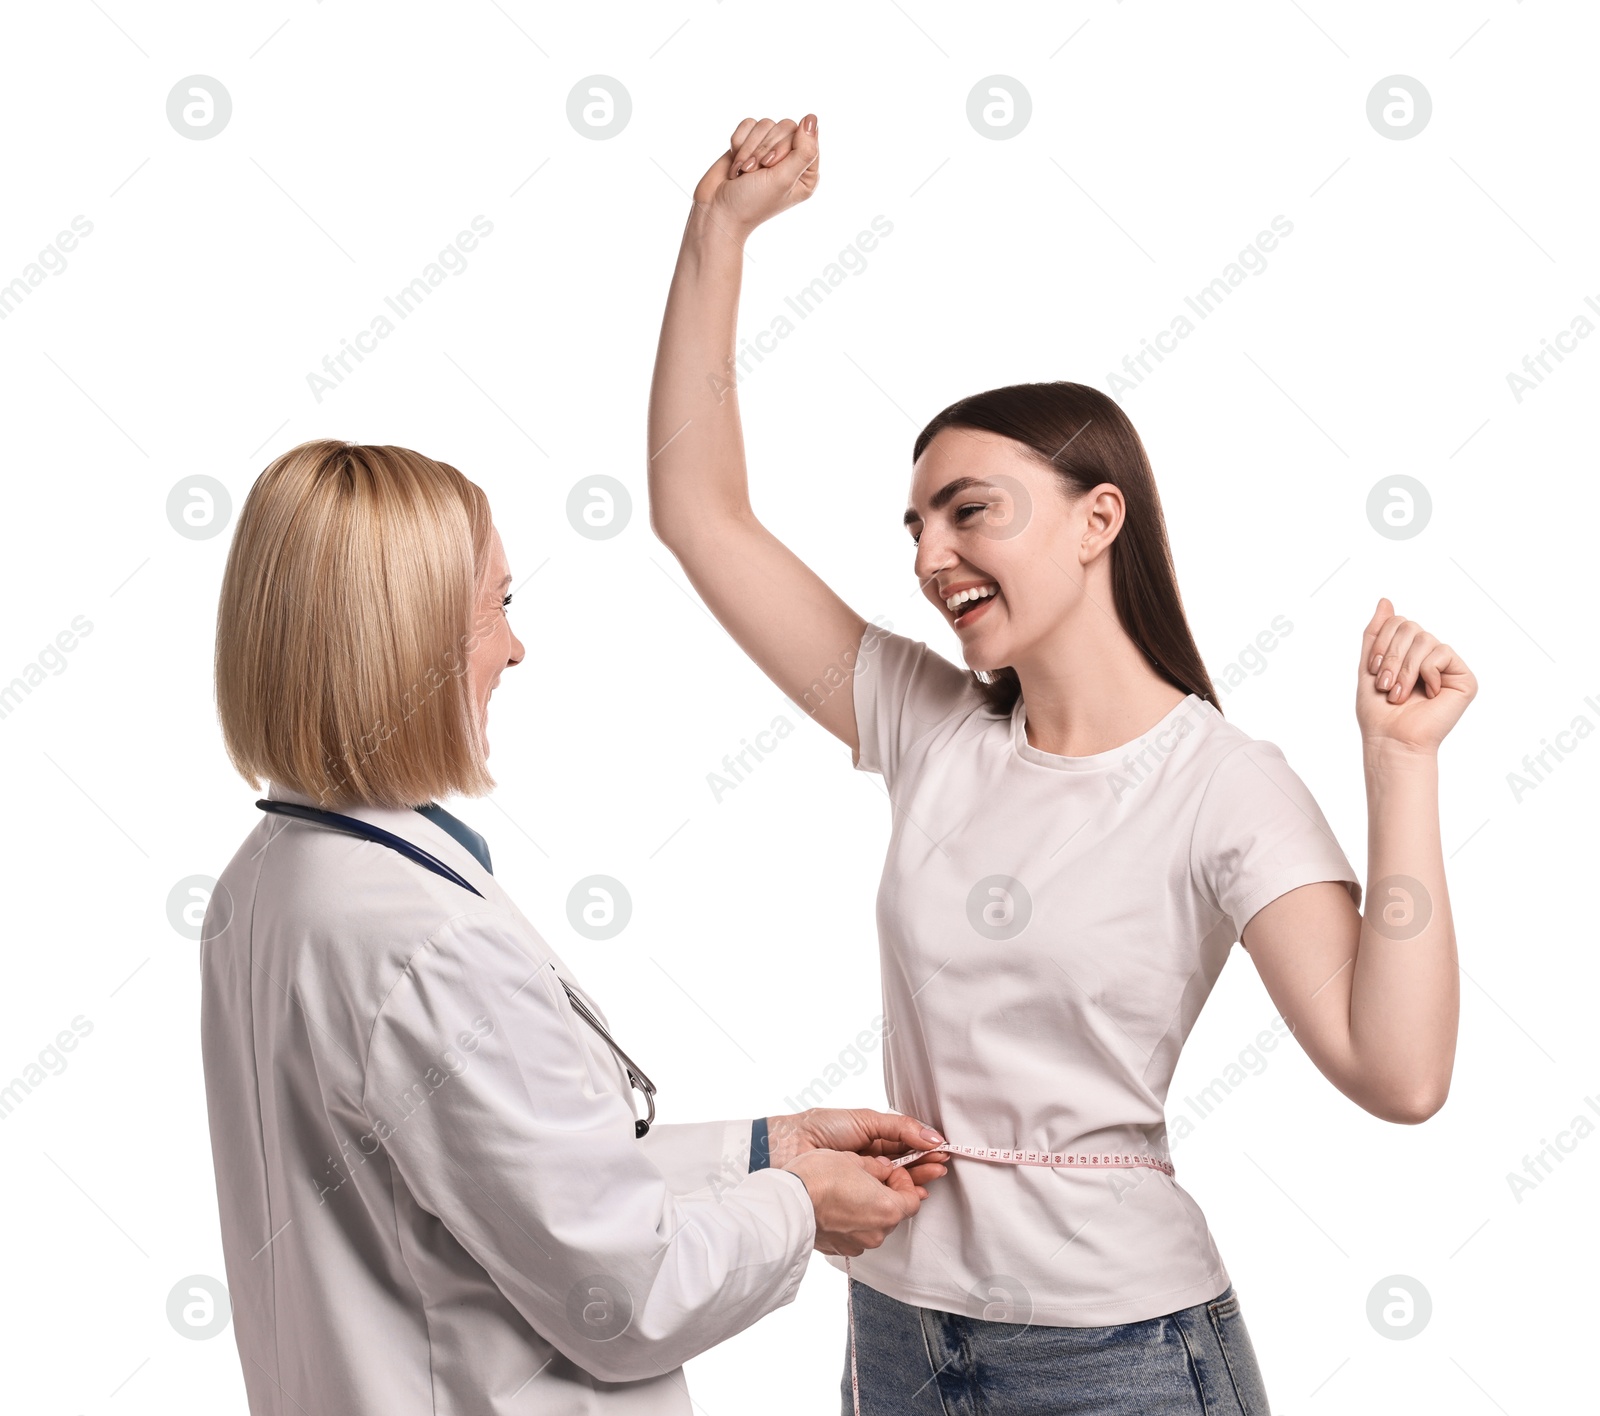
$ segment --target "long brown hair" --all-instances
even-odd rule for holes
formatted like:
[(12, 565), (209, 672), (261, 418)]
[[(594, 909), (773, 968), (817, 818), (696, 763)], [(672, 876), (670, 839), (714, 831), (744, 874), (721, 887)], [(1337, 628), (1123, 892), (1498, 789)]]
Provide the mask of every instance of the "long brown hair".
[[(1153, 667), (1169, 683), (1222, 709), (1187, 623), (1173, 565), (1162, 509), (1150, 462), (1136, 430), (1119, 405), (1107, 395), (1082, 384), (1060, 381), (1012, 385), (979, 393), (952, 403), (926, 424), (914, 443), (913, 464), (942, 428), (961, 427), (992, 432), (1014, 440), (1061, 476), (1072, 498), (1106, 482), (1121, 490), (1126, 510), (1125, 521), (1110, 549), (1114, 607), (1120, 624)], [(972, 679), (993, 712), (1008, 715), (1022, 694), (1016, 670), (1005, 667)]]

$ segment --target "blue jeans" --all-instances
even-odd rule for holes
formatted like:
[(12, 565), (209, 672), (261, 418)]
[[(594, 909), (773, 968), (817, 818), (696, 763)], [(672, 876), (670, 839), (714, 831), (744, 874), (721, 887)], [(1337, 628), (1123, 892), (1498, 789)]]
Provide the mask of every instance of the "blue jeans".
[[(861, 1416), (1086, 1416), (1271, 1416), (1252, 1344), (1231, 1285), (1213, 1300), (1148, 1320), (1101, 1327), (1050, 1327), (988, 1321), (905, 1304), (853, 1280)], [(848, 1349), (842, 1384), (843, 1412), (853, 1412)]]

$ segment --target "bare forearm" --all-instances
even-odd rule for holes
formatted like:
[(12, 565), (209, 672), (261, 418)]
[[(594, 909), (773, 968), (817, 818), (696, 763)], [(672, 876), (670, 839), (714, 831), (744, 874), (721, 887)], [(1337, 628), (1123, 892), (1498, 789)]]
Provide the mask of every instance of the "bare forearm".
[(1456, 1045), (1459, 1010), (1459, 969), (1440, 838), (1437, 754), (1370, 742), (1364, 748), (1369, 827), (1365, 911), (1350, 989), (1350, 1046), (1364, 1088), (1399, 1112), (1420, 1120), (1441, 1105), (1448, 1089)]
[(1364, 917), (1356, 918), (1350, 904), (1328, 880), (1288, 892), (1259, 910), (1246, 926), (1246, 941), (1280, 1011), (1322, 1073), (1352, 1100), (1382, 1118), (1397, 1122), (1420, 1122), (1438, 1110), (1448, 1093), (1455, 1053), (1459, 1011), (1459, 968), (1442, 853), (1438, 801), (1438, 746), (1476, 694), (1477, 680), (1459, 654), (1380, 598), (1363, 632), (1357, 675), (1356, 716), (1361, 729), (1369, 827)]
[(715, 514), (748, 512), (748, 487), (733, 361), (745, 233), (715, 221), (696, 205), (691, 211), (669, 293), (654, 371), (649, 408), (649, 483), (652, 526), (669, 547)]
[(821, 689), (854, 662), (867, 622), (752, 514), (735, 382), (734, 347), (745, 240), (764, 221), (806, 199), (818, 180), (815, 114), (798, 123), (745, 120), (734, 130), (728, 151), (711, 164), (697, 185), (667, 300), (651, 391), (648, 472), (652, 528), (672, 553), (707, 609), (792, 702), (803, 705), (819, 724), (854, 750), (858, 745), (852, 696)]

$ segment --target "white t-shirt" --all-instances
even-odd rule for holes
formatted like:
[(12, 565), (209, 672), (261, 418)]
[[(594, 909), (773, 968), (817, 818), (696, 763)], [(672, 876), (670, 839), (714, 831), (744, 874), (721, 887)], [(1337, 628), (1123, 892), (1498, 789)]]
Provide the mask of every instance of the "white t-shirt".
[[(891, 1106), (936, 1126), (951, 1143), (1080, 1155), (1138, 1155), (1170, 1162), (1163, 1106), (1179, 1052), (1234, 943), (1255, 911), (1296, 886), (1326, 880), (1344, 881), (1359, 907), (1362, 887), (1311, 794), (1274, 744), (1252, 739), (1192, 693), (1135, 743), (1081, 758), (1047, 754), (1026, 742), (1023, 703), (1004, 718), (991, 713), (964, 671), (916, 641), (867, 625), (853, 687), (860, 744), (858, 768), (882, 774), (893, 809), (893, 827), (877, 903), (885, 1019), (885, 1083)], [(851, 1264), (859, 1280), (906, 1303), (979, 1317), (1056, 1326), (1098, 1326), (1150, 1319), (1216, 1297), (1230, 1281), (1197, 1203), (1159, 1169), (1032, 1168), (957, 1158), (914, 1218)]]

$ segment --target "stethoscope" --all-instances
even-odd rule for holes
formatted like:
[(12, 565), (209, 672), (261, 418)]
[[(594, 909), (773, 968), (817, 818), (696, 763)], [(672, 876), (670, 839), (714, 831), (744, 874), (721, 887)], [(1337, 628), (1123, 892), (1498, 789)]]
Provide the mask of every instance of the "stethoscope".
[[(262, 811), (313, 822), (387, 847), (438, 875), (482, 898), (482, 892), (447, 864), (413, 843), (362, 820), (285, 801), (262, 799), (255, 803)], [(644, 1094), (648, 1107), (646, 1119), (635, 1119), (636, 1138), (642, 1138), (648, 1131), (656, 1116), (654, 1084), (620, 1047), (588, 1005), (565, 980), (560, 981), (575, 1012), (594, 1029), (622, 1065), (631, 1086)]]

